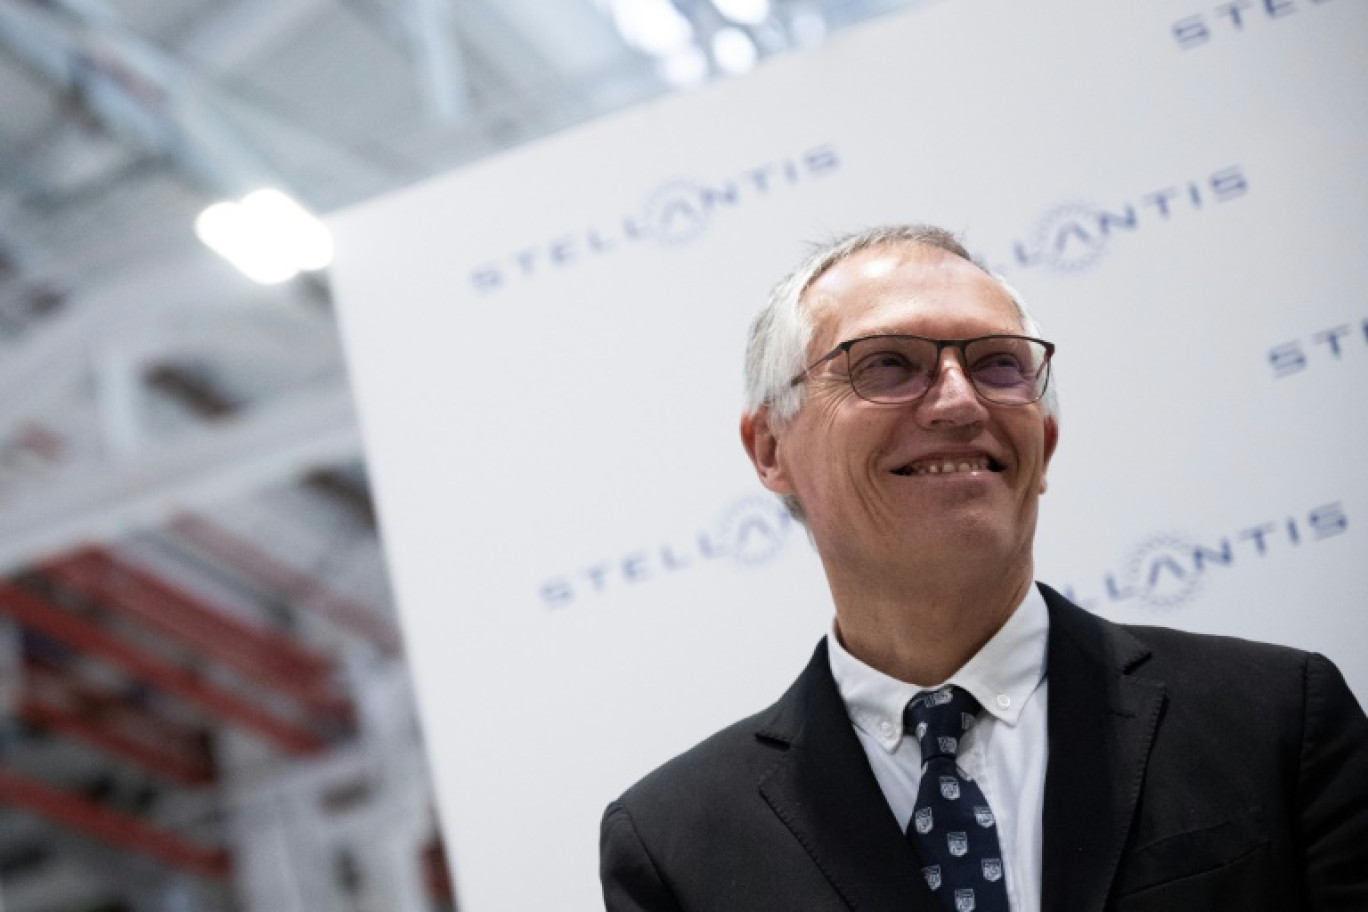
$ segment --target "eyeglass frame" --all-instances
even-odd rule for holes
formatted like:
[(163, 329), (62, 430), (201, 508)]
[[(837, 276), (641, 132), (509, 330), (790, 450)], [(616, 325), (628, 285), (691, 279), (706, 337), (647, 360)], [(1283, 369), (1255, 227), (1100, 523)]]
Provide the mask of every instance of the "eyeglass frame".
[[(1046, 393), (1051, 377), (1050, 365), (1057, 346), (1053, 343), (1039, 338), (1022, 335), (1001, 333), (956, 340), (946, 340), (901, 333), (877, 333), (844, 341), (793, 377), (789, 382), (790, 389), (806, 381), (813, 370), (843, 354), (849, 355), (850, 348), (861, 342), (882, 338), (911, 339), (935, 344), (935, 366), (926, 389), (916, 396), (891, 402), (881, 402), (862, 395), (856, 386), (853, 373), (847, 372), (846, 381), (859, 399), (877, 405), (900, 405), (921, 400), (939, 379), (942, 352), (947, 348), (958, 349), (961, 363), (965, 366), (966, 377), (977, 396), (990, 403), (1009, 407), (1029, 405), (1040, 401)], [(967, 361), (966, 347), (971, 344), (992, 339), (1012, 339), (1037, 343), (1046, 350), (1041, 366), (1045, 373), (1045, 380), (1035, 398), (1021, 402), (1000, 402), (984, 395), (974, 380)]]

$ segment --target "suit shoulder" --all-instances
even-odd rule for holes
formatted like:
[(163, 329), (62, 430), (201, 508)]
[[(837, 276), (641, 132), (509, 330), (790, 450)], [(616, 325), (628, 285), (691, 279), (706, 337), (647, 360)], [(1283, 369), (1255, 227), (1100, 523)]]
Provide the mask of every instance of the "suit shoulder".
[(1159, 667), (1190, 671), (1197, 676), (1260, 669), (1266, 673), (1302, 674), (1310, 660), (1323, 658), (1297, 648), (1226, 635), (1191, 632), (1165, 626), (1118, 623), (1076, 605), (1048, 587), (1041, 586), (1051, 610), (1051, 629), (1082, 644), (1092, 653), (1109, 655), (1131, 670)]
[(715, 806), (719, 800), (755, 796), (758, 781), (780, 761), (792, 743), (810, 723), (810, 710), (821, 706), (827, 719), (846, 716), (830, 674), (825, 638), (817, 646), (802, 673), (774, 704), (721, 730), (656, 769), (623, 793), (619, 802), (634, 815), (651, 809), (696, 814), (700, 808)]
[(1060, 634), (1078, 643), (1085, 652), (1140, 678), (1158, 679), (1171, 686), (1218, 695), (1225, 692), (1234, 700), (1257, 700), (1274, 695), (1287, 700), (1303, 692), (1307, 679), (1327, 671), (1332, 677), (1338, 674), (1331, 662), (1323, 656), (1292, 647), (1225, 635), (1189, 632), (1171, 627), (1117, 623), (1074, 605), (1050, 590), (1046, 599), (1052, 603), (1052, 631), (1057, 623)]
[(663, 804), (698, 802), (702, 799), (720, 797), (748, 783), (753, 788), (758, 774), (775, 761), (775, 751), (783, 748), (759, 735), (765, 717), (773, 710), (766, 710), (733, 723), (658, 767), (624, 792), (618, 803), (634, 812)]
[(1300, 673), (1314, 654), (1298, 648), (1228, 635), (1191, 632), (1168, 627), (1130, 624), (1119, 626), (1154, 651), (1156, 658), (1167, 663), (1176, 662), (1201, 662), (1219, 667), (1261, 669), (1267, 672), (1280, 670), (1290, 673)]
[(1137, 676), (1157, 678), (1193, 694), (1203, 695), (1219, 703), (1224, 701), (1247, 702), (1253, 707), (1283, 705), (1289, 710), (1298, 711), (1315, 681), (1327, 677), (1333, 681), (1342, 681), (1342, 676), (1330, 660), (1318, 654), (1293, 647), (1224, 635), (1197, 633), (1156, 626), (1124, 625), (1123, 629), (1150, 650), (1148, 658), (1135, 669)]
[(1253, 640), (1230, 635), (1201, 633), (1154, 625), (1117, 624), (1122, 629), (1153, 649), (1185, 657), (1200, 656), (1215, 657), (1233, 661), (1242, 661), (1299, 667), (1305, 664), (1311, 653), (1294, 647)]

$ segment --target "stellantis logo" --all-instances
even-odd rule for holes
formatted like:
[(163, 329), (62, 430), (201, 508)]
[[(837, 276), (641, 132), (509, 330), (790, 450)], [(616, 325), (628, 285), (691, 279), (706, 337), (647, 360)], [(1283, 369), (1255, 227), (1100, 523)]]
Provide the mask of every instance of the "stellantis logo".
[(766, 563), (780, 552), (785, 544), (793, 521), (786, 508), (773, 497), (757, 495), (739, 501), (726, 511), (719, 524), (719, 536), (724, 553), (742, 565), (756, 565)]
[(1102, 579), (1101, 596), (1078, 593), (1072, 585), (1063, 589), (1071, 599), (1091, 609), (1121, 605), (1139, 605), (1160, 610), (1173, 610), (1189, 603), (1208, 581), (1211, 570), (1225, 571), (1253, 560), (1262, 559), (1308, 542), (1316, 542), (1344, 533), (1348, 527), (1347, 516), (1340, 501), (1310, 509), (1303, 517), (1290, 516), (1250, 526), (1214, 540), (1198, 540), (1186, 534), (1164, 533), (1148, 536), (1130, 549), (1120, 570), (1105, 573)]
[(1322, 5), (1329, 0), (1264, 0), (1258, 3), (1245, 2), (1245, 0), (1230, 0), (1213, 6), (1209, 13), (1191, 15), (1172, 23), (1171, 33), (1179, 48), (1186, 50), (1205, 45), (1216, 37), (1243, 33), (1251, 22), (1262, 28), (1265, 22), (1279, 21), (1296, 12)]
[(1187, 602), (1202, 586), (1205, 568), (1213, 561), (1223, 566), (1228, 565), (1231, 558), (1229, 541), (1222, 540), (1220, 550), (1206, 548), (1178, 535), (1160, 534), (1148, 538), (1132, 549), (1126, 561), (1125, 584), (1148, 605), (1158, 608), (1174, 608)]
[(560, 575), (544, 582), (539, 588), (539, 600), (547, 609), (563, 609), (585, 599), (655, 580), (725, 559), (743, 567), (754, 567), (771, 561), (785, 548), (795, 523), (779, 501), (769, 496), (754, 495), (736, 501), (724, 511), (713, 527), (651, 547), (634, 549), (617, 557), (593, 563), (576, 571)]
[(1027, 237), (1014, 242), (1010, 264), (994, 266), (995, 270), (1004, 274), (1015, 268), (1044, 268), (1061, 273), (1076, 273), (1092, 269), (1108, 252), (1117, 237), (1200, 210), (1212, 203), (1224, 203), (1243, 196), (1248, 191), (1248, 182), (1239, 165), (1215, 171), (1204, 179), (1185, 180), (1138, 195), (1131, 200), (1107, 206), (1083, 202), (1069, 202), (1051, 207), (1041, 215)]
[(714, 220), (729, 211), (770, 198), (776, 194), (837, 172), (841, 165), (835, 146), (825, 143), (802, 151), (795, 155), (753, 165), (724, 176), (705, 179), (671, 178), (649, 190), (634, 211), (590, 226), (570, 229), (555, 237), (531, 244), (481, 264), (470, 272), (470, 284), (477, 293), (492, 293), (518, 280), (532, 279), (644, 243), (675, 245), (691, 242), (704, 233)]
[(1285, 378), (1330, 361), (1343, 361), (1347, 352), (1352, 357), (1363, 357), (1368, 351), (1368, 316), (1358, 324), (1342, 324), (1316, 332), (1306, 339), (1295, 339), (1272, 347), (1268, 353), (1268, 361), (1276, 378)]

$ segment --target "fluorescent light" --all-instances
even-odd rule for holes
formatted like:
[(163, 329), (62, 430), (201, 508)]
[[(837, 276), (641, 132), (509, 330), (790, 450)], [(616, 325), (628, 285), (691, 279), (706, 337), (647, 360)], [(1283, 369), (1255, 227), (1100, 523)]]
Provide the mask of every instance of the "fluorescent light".
[(740, 24), (753, 26), (762, 24), (769, 18), (771, 11), (769, 0), (713, 0), (713, 4), (723, 16), (732, 21)]
[(625, 41), (634, 47), (657, 56), (665, 56), (682, 47), (694, 38), (694, 30), (688, 19), (681, 15), (669, 0), (612, 0), (611, 10), (615, 26)]
[(734, 27), (725, 27), (715, 32), (712, 38), (712, 55), (719, 68), (724, 72), (734, 75), (748, 71), (754, 67), (758, 58), (758, 50), (752, 39), (741, 29)]
[(278, 190), (262, 189), (248, 194), (241, 203), (256, 224), (273, 240), (288, 248), (300, 270), (316, 270), (326, 268), (332, 262), (333, 246), (330, 234), (323, 224), (294, 200)]
[(657, 65), (657, 69), (661, 76), (672, 85), (681, 88), (697, 85), (705, 80), (709, 71), (708, 57), (695, 45), (691, 44), (662, 58)]
[(793, 14), (790, 21), (789, 28), (793, 43), (800, 47), (810, 47), (820, 44), (825, 38), (827, 34), (827, 23), (820, 11), (813, 9), (803, 9)]
[(277, 190), (264, 189), (251, 192), (240, 202), (220, 202), (206, 208), (195, 221), (195, 231), (200, 240), (254, 281), (263, 284), (276, 284), (287, 280), (302, 271), (326, 268), (333, 259), (333, 243), (327, 227), (287, 195)]

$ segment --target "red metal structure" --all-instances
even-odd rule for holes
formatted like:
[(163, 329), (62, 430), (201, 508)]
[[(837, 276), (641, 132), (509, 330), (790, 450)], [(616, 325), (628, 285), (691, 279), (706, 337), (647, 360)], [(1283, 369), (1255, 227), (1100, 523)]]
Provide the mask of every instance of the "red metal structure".
[(11, 770), (0, 768), (0, 802), (34, 814), (114, 846), (147, 854), (175, 867), (208, 877), (223, 877), (231, 871), (231, 861), (227, 851), (197, 845), (176, 835), (160, 830), (133, 816), (112, 810)]
[(22, 625), (70, 648), (106, 662), (167, 693), (179, 697), (224, 720), (256, 733), (292, 753), (309, 754), (323, 748), (324, 740), (312, 727), (282, 718), (253, 702), (206, 681), (203, 677), (153, 655), (108, 633), (95, 624), (8, 582), (0, 582), (0, 609)]
[(183, 513), (170, 523), (171, 531), (194, 546), (236, 568), (252, 579), (263, 582), (300, 606), (320, 614), (340, 627), (369, 641), (387, 655), (398, 656), (402, 649), (399, 632), (391, 623), (366, 606), (333, 591), (309, 575), (280, 561), (245, 539), (200, 516)]
[(41, 565), (43, 574), (57, 585), (103, 607), (116, 610), (163, 635), (184, 643), (196, 652), (301, 703), (314, 713), (344, 718), (350, 713), (348, 703), (334, 692), (332, 662), (305, 649), (287, 637), (233, 617), (193, 595), (119, 559), (103, 548), (92, 546)]
[(90, 685), (73, 676), (72, 669), (64, 669), (30, 657), (24, 664), (23, 688), (15, 711), (28, 723), (80, 740), (100, 750), (134, 763), (163, 780), (195, 788), (213, 781), (214, 770), (206, 732), (167, 719), (132, 704), (126, 695)]

